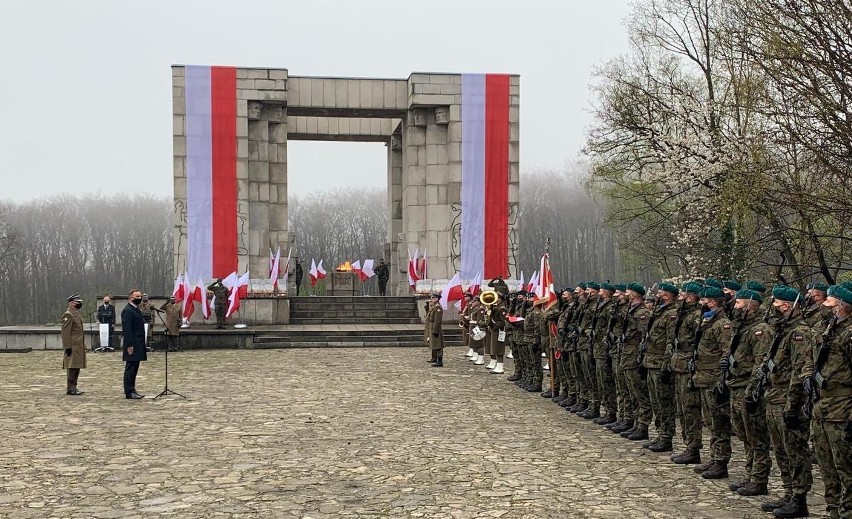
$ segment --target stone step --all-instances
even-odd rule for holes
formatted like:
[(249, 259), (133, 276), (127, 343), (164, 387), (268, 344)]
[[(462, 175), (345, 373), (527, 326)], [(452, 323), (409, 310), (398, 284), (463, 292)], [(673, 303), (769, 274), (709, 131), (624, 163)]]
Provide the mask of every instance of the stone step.
[(324, 318), (328, 317), (354, 320), (362, 318), (417, 318), (419, 317), (416, 311), (401, 310), (395, 309), (378, 309), (372, 310), (368, 309), (350, 310), (345, 311), (330, 309), (308, 311), (299, 309), (290, 311), (290, 319), (315, 318)]
[[(393, 342), (371, 343), (363, 341), (326, 341), (320, 342), (298, 341), (286, 341), (262, 343), (256, 343), (252, 346), (257, 349), (299, 348), (342, 348), (365, 347), (400, 347), (425, 348), (424, 344), (421, 339), (420, 341), (399, 341)], [(457, 346), (461, 345), (461, 341), (456, 342), (450, 341), (445, 343), (446, 346)]]
[(291, 316), (290, 323), (293, 324), (316, 325), (323, 324), (412, 324), (421, 324), (420, 318), (406, 318), (396, 317), (390, 318), (386, 317), (382, 318), (336, 318), (331, 316), (322, 318), (300, 318)]
[(417, 299), (412, 296), (400, 297), (345, 296), (301, 296), (289, 298), (290, 304), (295, 305), (310, 303), (333, 305), (346, 304), (389, 304), (393, 305), (406, 304), (417, 304)]

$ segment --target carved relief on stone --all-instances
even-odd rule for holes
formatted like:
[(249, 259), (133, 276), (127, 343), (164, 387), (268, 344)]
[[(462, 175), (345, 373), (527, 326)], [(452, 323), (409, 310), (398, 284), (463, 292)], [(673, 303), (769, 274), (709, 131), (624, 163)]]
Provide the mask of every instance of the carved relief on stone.
[(410, 125), (414, 126), (423, 127), (427, 125), (427, 114), (425, 110), (421, 109), (415, 109), (409, 113), (409, 121)]
[(435, 107), (435, 114), (436, 124), (445, 125), (449, 124), (450, 117), (449, 112), (449, 107)]
[(282, 123), (286, 122), (286, 106), (282, 104), (266, 104), (263, 114), (264, 118), (270, 122), (277, 123)]
[(263, 103), (256, 101), (249, 101), (247, 108), (248, 118), (251, 120), (260, 120), (263, 109)]
[(401, 151), (402, 149), (402, 141), (399, 135), (392, 135), (390, 141), (391, 149), (394, 151)]

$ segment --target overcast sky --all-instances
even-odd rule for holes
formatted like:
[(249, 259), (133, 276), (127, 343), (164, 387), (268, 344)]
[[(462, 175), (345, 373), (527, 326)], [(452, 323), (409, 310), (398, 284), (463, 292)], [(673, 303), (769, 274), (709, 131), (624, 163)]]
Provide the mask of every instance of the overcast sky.
[[(171, 64), (204, 64), (288, 68), (291, 75), (352, 76), (407, 78), (411, 72), (503, 72), (521, 74), (521, 171), (561, 167), (578, 156), (590, 119), (592, 68), (627, 49), (624, 21), (630, 12), (628, 0), (489, 1), (433, 0), (428, 2), (363, 0), (178, 1), (174, 0), (119, 1), (3, 0), (0, 6), (0, 174), (3, 180), (0, 197), (19, 201), (67, 192), (137, 192), (172, 197)], [(290, 193), (299, 195), (336, 185), (385, 186), (385, 149), (379, 144), (291, 142), (288, 154)]]

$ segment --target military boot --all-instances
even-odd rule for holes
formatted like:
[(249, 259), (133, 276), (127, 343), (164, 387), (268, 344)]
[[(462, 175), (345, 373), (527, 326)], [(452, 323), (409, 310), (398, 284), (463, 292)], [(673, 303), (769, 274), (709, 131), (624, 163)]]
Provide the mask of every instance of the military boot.
[(628, 440), (635, 441), (646, 440), (648, 437), (648, 428), (644, 425), (640, 425), (632, 434), (627, 437)]
[(806, 495), (801, 495), (792, 497), (786, 504), (780, 508), (773, 510), (773, 515), (778, 518), (791, 518), (808, 517), (809, 513), (806, 501)]
[(610, 429), (612, 433), (620, 434), (633, 428), (633, 420), (624, 420), (621, 425), (617, 427), (613, 427)]
[(745, 487), (750, 482), (747, 480), (740, 480), (733, 482), (729, 485), (729, 489), (733, 492), (737, 492), (740, 488)]
[(670, 438), (660, 438), (660, 440), (655, 444), (648, 447), (649, 450), (656, 453), (665, 452), (670, 452), (673, 450), (672, 441)]
[(701, 464), (693, 468), (694, 472), (701, 474), (702, 473), (712, 468), (716, 463), (717, 462), (711, 461), (703, 464)]
[(662, 439), (658, 436), (652, 440), (645, 441), (642, 446), (643, 448), (648, 449), (650, 446), (655, 445)]
[(603, 424), (606, 429), (610, 430), (623, 424), (624, 422), (623, 420), (617, 419), (616, 420), (616, 421), (609, 423)]
[(583, 411), (585, 411), (588, 406), (588, 404), (580, 400), (578, 400), (578, 402), (573, 406), (569, 408), (568, 409), (569, 412), (574, 413), (579, 413)]
[(634, 423), (630, 428), (620, 433), (620, 436), (624, 438), (628, 438), (630, 436), (635, 433), (639, 426), (639, 424), (638, 423)]
[(700, 451), (696, 450), (686, 449), (685, 451), (676, 456), (672, 456), (671, 461), (676, 464), (700, 464), (701, 460)]
[(782, 508), (792, 499), (792, 494), (786, 494), (778, 500), (774, 501), (765, 502), (761, 505), (761, 509), (766, 512), (772, 512), (777, 509)]
[(556, 393), (558, 394), (551, 399), (553, 402), (558, 404), (564, 401), (568, 398), (568, 395), (564, 393)]
[(613, 413), (607, 413), (592, 421), (594, 423), (605, 426), (608, 424), (613, 423), (617, 421), (617, 419)]
[(601, 417), (599, 411), (600, 406), (595, 404), (591, 404), (583, 413), (579, 413), (578, 416), (585, 419), (593, 419)]
[[(540, 396), (540, 397), (545, 398), (554, 398), (555, 395), (554, 394), (551, 390), (548, 389), (548, 390), (541, 393)], [(555, 394), (558, 395), (558, 393)]]
[(713, 466), (709, 469), (701, 474), (702, 478), (707, 479), (723, 479), (728, 477), (727, 462), (714, 462)]
[(569, 408), (576, 404), (577, 403), (577, 399), (576, 395), (568, 394), (565, 399), (559, 402), (559, 406), (565, 408)]
[(750, 482), (743, 486), (742, 486), (736, 491), (739, 495), (748, 497), (753, 496), (768, 495), (767, 483), (758, 483)]

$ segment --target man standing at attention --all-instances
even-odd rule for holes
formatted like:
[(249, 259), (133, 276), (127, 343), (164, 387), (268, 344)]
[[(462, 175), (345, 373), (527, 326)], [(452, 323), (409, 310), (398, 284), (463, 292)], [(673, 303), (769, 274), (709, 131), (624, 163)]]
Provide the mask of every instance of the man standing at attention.
[(113, 344), (113, 336), (116, 319), (114, 306), (111, 305), (111, 299), (108, 295), (103, 297), (103, 303), (97, 310), (97, 319), (100, 324), (108, 324), (108, 340), (107, 344), (100, 344), (100, 351), (114, 351)]
[(77, 389), (77, 385), (80, 369), (86, 367), (86, 353), (84, 339), (83, 321), (78, 311), (82, 306), (82, 298), (76, 294), (67, 298), (68, 307), (61, 319), (61, 337), (64, 349), (63, 368), (67, 370), (67, 387), (66, 394), (76, 396), (85, 393)]
[(389, 269), (384, 260), (385, 259), (379, 259), (379, 265), (373, 270), (378, 279), (378, 284), (379, 296), (386, 296), (386, 289), (389, 278)]
[(123, 384), (126, 399), (141, 399), (145, 396), (138, 394), (135, 387), (140, 362), (147, 360), (144, 321), (142, 314), (139, 308), (142, 302), (142, 295), (140, 290), (133, 290), (129, 292), (128, 303), (122, 311), (121, 316), (123, 340), (123, 361), (125, 361), (124, 379)]

